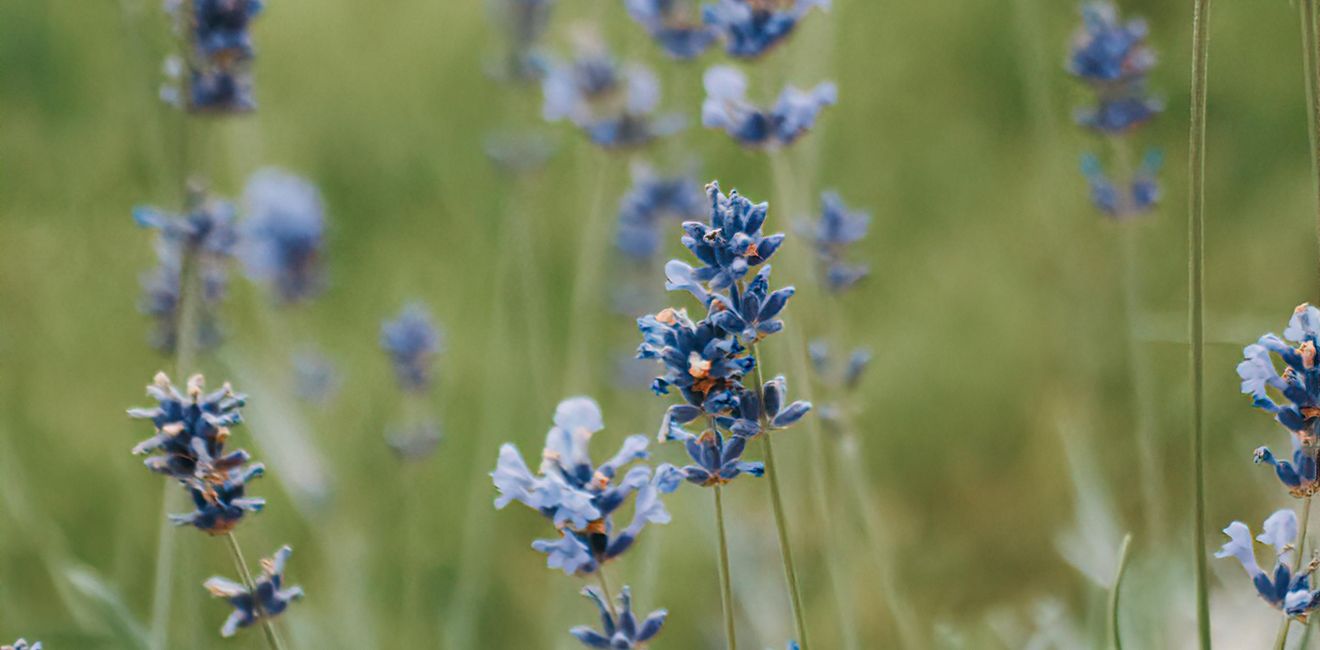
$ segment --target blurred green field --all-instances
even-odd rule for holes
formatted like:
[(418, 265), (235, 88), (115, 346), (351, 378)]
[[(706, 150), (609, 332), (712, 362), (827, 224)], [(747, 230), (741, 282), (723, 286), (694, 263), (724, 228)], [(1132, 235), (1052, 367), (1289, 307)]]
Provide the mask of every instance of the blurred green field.
[[(837, 595), (853, 607), (861, 647), (1024, 647), (1046, 612), (1099, 648), (1105, 588), (1065, 561), (1060, 546), (1103, 575), (1125, 530), (1135, 534), (1126, 612), (1133, 647), (1192, 646), (1185, 286), (1186, 156), (1190, 11), (1183, 3), (1123, 2), (1125, 11), (1147, 15), (1161, 63), (1151, 82), (1168, 109), (1142, 136), (1165, 151), (1163, 207), (1142, 222), (1112, 223), (1091, 210), (1076, 159), (1101, 145), (1071, 123), (1083, 94), (1061, 69), (1076, 4), (1027, 0), (970, 3), (837, 1), (753, 72), (754, 87), (837, 79), (841, 101), (788, 157), (793, 186), (775, 186), (767, 159), (698, 126), (701, 70), (726, 58), (715, 50), (693, 64), (664, 60), (616, 1), (561, 1), (550, 40), (562, 52), (573, 23), (593, 17), (619, 53), (655, 64), (669, 105), (689, 115), (687, 132), (638, 156), (672, 165), (698, 159), (702, 177), (771, 203), (770, 228), (788, 231), (829, 187), (873, 214), (872, 234), (858, 249), (874, 274), (841, 305), (845, 331), (876, 354), (861, 400), (861, 452), (891, 545), (864, 546), (856, 520), (828, 527), (812, 495), (811, 456), (835, 442), (804, 426), (778, 439), (816, 647), (844, 648)], [(271, 0), (255, 27), (259, 113), (195, 134), (214, 191), (236, 197), (250, 172), (272, 164), (309, 176), (323, 191), (330, 211), (330, 291), (294, 312), (273, 312), (261, 290), (236, 279), (224, 315), (230, 340), (202, 364), (213, 384), (230, 378), (252, 401), (235, 439), (271, 468), (255, 489), (270, 505), (238, 531), (251, 560), (289, 542), (296, 550), (288, 575), (310, 595), (280, 621), (292, 647), (569, 648), (568, 627), (596, 621), (579, 581), (549, 570), (527, 544), (546, 527), (526, 510), (494, 511), (488, 474), (503, 440), (535, 456), (559, 399), (586, 392), (602, 401), (607, 427), (597, 443), (598, 458), (630, 432), (654, 433), (666, 400), (612, 380), (615, 357), (637, 343), (632, 321), (607, 310), (608, 286), (590, 295), (580, 315), (569, 305), (579, 262), (595, 265), (608, 285), (621, 264), (607, 238), (583, 251), (598, 182), (608, 220), (628, 184), (629, 155), (603, 156), (567, 127), (539, 122), (539, 91), (501, 86), (483, 72), (499, 48), (481, 2)], [(136, 309), (140, 275), (153, 264), (150, 235), (132, 225), (132, 205), (178, 203), (177, 116), (155, 99), (161, 60), (171, 43), (155, 0), (16, 0), (0, 4), (0, 640), (43, 639), (48, 649), (136, 647), (149, 620), (162, 481), (127, 452), (150, 432), (123, 416), (165, 360), (146, 345), (149, 323)], [(1284, 326), (1294, 304), (1317, 297), (1301, 48), (1295, 10), (1279, 3), (1220, 3), (1212, 20), (1207, 216), (1209, 541), (1232, 518), (1256, 523), (1285, 503), (1270, 472), (1249, 463), (1252, 448), (1286, 440), (1241, 394), (1234, 368), (1242, 345)], [(710, 500), (686, 488), (669, 500), (673, 524), (651, 528), (610, 577), (634, 585), (640, 608), (671, 610), (657, 648), (722, 647)], [(401, 465), (382, 440), (403, 406), (377, 342), (379, 322), (412, 298), (425, 301), (445, 327), (448, 347), (431, 401), (447, 432), (439, 453), (422, 463)], [(741, 640), (746, 648), (782, 648), (792, 631), (763, 482), (741, 481), (728, 491)], [(207, 575), (233, 573), (221, 541), (180, 529), (170, 648), (258, 647), (255, 629), (227, 642), (215, 634), (228, 610), (200, 588)], [(818, 337), (837, 326), (808, 273), (806, 242), (790, 239), (775, 278), (798, 284), (785, 335), (768, 350), (771, 372), (794, 373), (794, 336)], [(486, 162), (485, 137), (508, 128), (542, 130), (560, 145), (543, 173), (514, 179)], [(1232, 648), (1253, 615), (1274, 622), (1233, 563), (1212, 561), (1217, 639)], [(313, 408), (290, 398), (288, 351), (312, 342), (340, 366), (345, 386), (331, 405)], [(569, 359), (576, 326), (595, 330), (583, 358)], [(829, 562), (846, 568), (842, 585), (830, 586)], [(664, 447), (657, 458), (678, 463), (681, 449)], [(917, 636), (899, 636), (903, 617)]]

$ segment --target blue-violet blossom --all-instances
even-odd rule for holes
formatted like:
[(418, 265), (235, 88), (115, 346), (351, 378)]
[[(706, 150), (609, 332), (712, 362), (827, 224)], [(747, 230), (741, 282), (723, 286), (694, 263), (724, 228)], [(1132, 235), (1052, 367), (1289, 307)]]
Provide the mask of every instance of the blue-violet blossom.
[(277, 169), (262, 169), (249, 178), (244, 193), (246, 218), (242, 225), (243, 236), (241, 256), (250, 277), (270, 284), (279, 303), (292, 304), (316, 297), (324, 287), (323, 258), (325, 224), (323, 203), (319, 192), (314, 185), (299, 177)]
[(1303, 618), (1320, 604), (1320, 592), (1313, 591), (1309, 585), (1309, 575), (1316, 568), (1313, 562), (1294, 575), (1291, 566), (1298, 529), (1295, 513), (1291, 510), (1280, 510), (1271, 515), (1263, 524), (1263, 531), (1255, 540), (1274, 548), (1276, 558), (1273, 570), (1268, 573), (1257, 564), (1250, 530), (1247, 525), (1239, 521), (1232, 522), (1223, 532), (1231, 539), (1214, 555), (1218, 558), (1234, 557), (1241, 563), (1262, 598), (1273, 607), (1290, 615)]
[(602, 620), (602, 631), (597, 631), (585, 625), (571, 628), (570, 633), (586, 646), (593, 648), (605, 648), (613, 650), (641, 650), (660, 632), (668, 613), (663, 609), (651, 613), (640, 622), (632, 610), (632, 601), (630, 587), (624, 586), (619, 600), (620, 606), (617, 618), (601, 593), (593, 587), (586, 587), (582, 593), (596, 604)]
[(819, 219), (807, 229), (822, 269), (821, 276), (827, 289), (837, 292), (850, 288), (870, 272), (866, 264), (851, 264), (845, 260), (848, 248), (866, 236), (871, 217), (867, 212), (850, 210), (836, 192), (825, 192), (821, 194), (821, 211)]
[(216, 597), (225, 598), (234, 609), (221, 628), (221, 635), (226, 638), (234, 636), (238, 629), (250, 626), (265, 618), (273, 618), (283, 613), (291, 603), (302, 598), (305, 594), (300, 586), (284, 587), (284, 574), (287, 561), (292, 552), (292, 548), (286, 545), (277, 550), (272, 558), (261, 559), (262, 574), (255, 579), (255, 589), (250, 590), (242, 584), (217, 576), (212, 577), (204, 583), (205, 588)]
[(442, 338), (426, 308), (419, 303), (413, 303), (404, 308), (395, 320), (384, 322), (381, 327), (380, 344), (392, 360), (398, 382), (405, 391), (420, 392), (427, 390), (432, 382), (434, 357), (441, 352)]
[(585, 40), (580, 43), (575, 60), (570, 63), (552, 62), (542, 83), (544, 99), (543, 116), (548, 122), (567, 120), (584, 131), (591, 141), (604, 148), (625, 148), (643, 145), (658, 137), (674, 133), (682, 127), (682, 119), (676, 115), (653, 116), (660, 101), (660, 84), (653, 71), (639, 64), (619, 65), (599, 43)]
[(697, 57), (713, 44), (719, 35), (713, 26), (705, 25), (696, 6), (696, 0), (626, 0), (626, 6), (631, 17), (644, 28), (669, 56), (679, 59), (689, 59)]
[(788, 37), (805, 14), (814, 7), (829, 8), (829, 0), (717, 0), (712, 4), (707, 4), (703, 9), (703, 20), (716, 29), (724, 40), (727, 53), (732, 56), (742, 58), (753, 58), (761, 56)]
[(729, 66), (715, 66), (706, 71), (703, 81), (707, 96), (702, 105), (702, 123), (704, 127), (723, 130), (744, 146), (751, 148), (775, 148), (790, 145), (811, 129), (823, 108), (837, 103), (837, 86), (831, 82), (822, 82), (810, 91), (803, 91), (791, 86), (785, 86), (774, 106), (768, 109), (754, 105), (747, 98), (747, 78), (741, 71)]

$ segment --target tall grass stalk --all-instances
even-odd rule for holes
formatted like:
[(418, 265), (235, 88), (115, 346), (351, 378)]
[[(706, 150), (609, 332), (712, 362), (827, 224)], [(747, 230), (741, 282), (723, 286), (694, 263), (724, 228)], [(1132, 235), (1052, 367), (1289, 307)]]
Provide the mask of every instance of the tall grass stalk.
[(1211, 649), (1205, 528), (1204, 447), (1204, 215), (1207, 84), (1208, 28), (1210, 0), (1193, 0), (1193, 31), (1189, 144), (1188, 290), (1191, 393), (1191, 432), (1193, 511), (1192, 551), (1195, 570), (1196, 613), (1199, 647), (1203, 650)]
[(602, 333), (597, 325), (600, 321), (597, 297), (602, 293), (601, 282), (604, 267), (599, 262), (608, 239), (610, 219), (606, 209), (607, 181), (612, 161), (608, 152), (593, 146), (590, 153), (592, 161), (587, 167), (591, 177), (587, 217), (580, 222), (577, 260), (569, 302), (567, 358), (564, 363), (566, 374), (562, 383), (563, 389), (571, 391), (587, 391), (595, 385), (590, 379), (596, 369), (594, 362), (600, 357), (590, 352)]
[(1317, 275), (1320, 278), (1320, 142), (1316, 142), (1320, 134), (1320, 46), (1316, 42), (1317, 29), (1315, 0), (1300, 0), (1300, 9), (1306, 94), (1309, 111), (1308, 130), (1313, 180), (1313, 191), (1317, 194), (1316, 209)]
[(731, 650), (737, 649), (735, 617), (731, 578), (730, 565), (721, 486), (716, 484), (713, 489), (715, 508), (715, 516), (718, 536), (719, 570), (723, 617), (725, 629), (727, 647)]
[(273, 650), (283, 650), (283, 646), (274, 628), (272, 619), (262, 609), (260, 599), (255, 599), (256, 593), (256, 584), (251, 574), (235, 534), (231, 531), (224, 535), (233, 560), (233, 561), (245, 586), (254, 597), (254, 606), (268, 645)]
[(1111, 647), (1115, 650), (1122, 650), (1119, 608), (1120, 604), (1120, 593), (1127, 566), (1130, 558), (1129, 554), (1132, 537), (1131, 533), (1127, 533), (1124, 537), (1120, 547), (1118, 562), (1108, 604), (1108, 618)]
[[(795, 623), (796, 637), (802, 650), (809, 650), (807, 628), (798, 575), (794, 560), (791, 540), (788, 532), (789, 528), (781, 494), (778, 468), (774, 455), (772, 438), (767, 415), (762, 408), (760, 416), (761, 433), (760, 437), (765, 465), (765, 476), (768, 483), (772, 507), (786, 582)], [(752, 355), (756, 359), (755, 372), (758, 392), (765, 384), (763, 365), (764, 359), (757, 344), (752, 344)]]

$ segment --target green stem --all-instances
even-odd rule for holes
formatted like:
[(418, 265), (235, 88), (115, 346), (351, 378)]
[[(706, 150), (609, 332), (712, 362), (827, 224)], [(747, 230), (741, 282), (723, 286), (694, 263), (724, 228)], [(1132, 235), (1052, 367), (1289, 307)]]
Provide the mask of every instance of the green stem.
[(597, 568), (596, 573), (599, 585), (601, 588), (608, 611), (617, 624), (618, 620), (618, 616), (612, 593), (609, 587), (605, 572), (605, 567), (602, 565)]
[(245, 586), (254, 597), (254, 607), (264, 633), (267, 642), (271, 650), (283, 650), (283, 647), (275, 631), (272, 619), (263, 611), (259, 600), (255, 599), (256, 589), (256, 583), (251, 574), (235, 534), (231, 530), (225, 536), (234, 563)]
[[(1302, 0), (1300, 4), (1304, 55), (1304, 67), (1306, 71), (1306, 90), (1311, 119), (1308, 123), (1309, 144), (1312, 156), (1311, 161), (1313, 180), (1313, 190), (1317, 195), (1316, 240), (1318, 253), (1320, 253), (1320, 142), (1316, 142), (1320, 134), (1320, 48), (1315, 41), (1316, 33), (1316, 13), (1315, 0)], [(1317, 274), (1320, 275), (1320, 254), (1317, 258)]]
[(717, 483), (713, 488), (719, 550), (721, 592), (723, 615), (728, 650), (736, 650), (737, 646), (733, 596), (731, 584), (731, 575), (723, 505), (722, 500), (722, 487)]
[(1207, 562), (1205, 551), (1204, 435), (1204, 244), (1205, 130), (1207, 96), (1208, 17), (1211, 0), (1193, 0), (1193, 35), (1191, 113), (1189, 136), (1189, 208), (1188, 231), (1189, 261), (1189, 331), (1192, 393), (1191, 414), (1191, 440), (1193, 463), (1194, 527), (1192, 538), (1192, 550), (1195, 569), (1196, 611), (1199, 646), (1202, 650), (1211, 649), (1208, 589)]
[(1114, 650), (1122, 650), (1119, 610), (1121, 588), (1129, 558), (1130, 544), (1133, 536), (1129, 532), (1121, 542), (1118, 564), (1109, 600), (1109, 620), (1111, 640), (1111, 644)]
[[(782, 561), (795, 623), (797, 640), (802, 650), (809, 650), (805, 613), (802, 601), (798, 577), (794, 561), (786, 517), (783, 505), (767, 415), (763, 412), (760, 416), (761, 431), (760, 436), (764, 457), (766, 479), (768, 483)], [(759, 392), (765, 384), (763, 369), (763, 360), (757, 344), (752, 344), (751, 350), (756, 362), (755, 368), (756, 382), (755, 390)]]

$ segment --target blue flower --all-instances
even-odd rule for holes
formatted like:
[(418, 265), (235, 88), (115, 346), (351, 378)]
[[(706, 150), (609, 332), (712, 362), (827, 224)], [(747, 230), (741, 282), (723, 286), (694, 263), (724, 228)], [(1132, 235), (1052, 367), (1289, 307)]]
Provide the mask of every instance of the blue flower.
[(221, 628), (221, 635), (226, 638), (234, 636), (238, 629), (253, 625), (263, 618), (274, 618), (283, 613), (291, 603), (302, 598), (305, 594), (300, 586), (284, 587), (284, 574), (287, 561), (292, 552), (291, 547), (284, 545), (270, 559), (261, 559), (262, 574), (255, 579), (255, 589), (249, 590), (246, 586), (218, 576), (211, 577), (204, 584), (205, 588), (215, 596), (226, 599), (234, 609)]
[[(643, 465), (632, 466), (622, 477), (617, 476), (626, 467), (648, 457), (646, 436), (636, 435), (628, 437), (617, 454), (597, 467), (587, 451), (590, 438), (604, 426), (598, 405), (591, 398), (575, 397), (563, 401), (557, 406), (553, 427), (548, 432), (539, 473), (533, 474), (513, 444), (502, 445), (497, 466), (491, 477), (500, 494), (495, 501), (496, 509), (502, 509), (515, 500), (535, 510), (552, 522), (562, 535), (559, 539), (534, 541), (533, 548), (547, 554), (547, 565), (569, 574), (592, 573), (601, 565), (627, 551), (648, 523), (668, 523), (669, 515), (660, 499), (660, 494), (671, 492), (677, 487), (677, 477), (670, 467), (652, 474), (651, 469)], [(614, 513), (634, 494), (633, 520), (623, 530), (616, 529), (613, 522)]]
[(742, 354), (745, 350), (738, 340), (709, 320), (694, 323), (683, 309), (670, 309), (637, 319), (644, 340), (638, 350), (638, 358), (660, 361), (665, 372), (653, 381), (652, 390), (657, 394), (668, 394), (671, 388), (678, 388), (689, 404), (713, 414), (727, 411), (737, 406), (737, 393), (742, 377), (755, 368), (755, 359)]
[(218, 470), (205, 478), (184, 482), (195, 505), (194, 511), (186, 514), (168, 516), (171, 522), (179, 526), (189, 525), (212, 535), (221, 535), (232, 531), (248, 513), (260, 512), (266, 503), (262, 497), (246, 497), (246, 485), (250, 480), (264, 475), (265, 467), (258, 462), (244, 467), (236, 467), (223, 471)]
[[(1316, 435), (1316, 417), (1320, 415), (1320, 366), (1316, 362), (1317, 339), (1320, 335), (1320, 311), (1308, 304), (1302, 304), (1295, 309), (1282, 339), (1273, 334), (1264, 335), (1254, 344), (1244, 348), (1244, 360), (1236, 367), (1241, 380), (1241, 391), (1252, 395), (1254, 405), (1274, 414), (1278, 422), (1299, 436), (1302, 446), (1314, 446)], [(1280, 376), (1270, 354), (1277, 355), (1285, 364), (1285, 371)], [(1271, 389), (1287, 399), (1286, 405), (1275, 402), (1271, 395)], [(1284, 340), (1298, 343), (1295, 348)]]
[(244, 192), (247, 217), (243, 225), (242, 257), (249, 275), (255, 279), (270, 283), (279, 302), (289, 304), (315, 297), (324, 287), (322, 263), (325, 225), (322, 199), (316, 187), (296, 176), (276, 169), (263, 169), (250, 176)]
[(201, 113), (228, 113), (233, 114), (250, 112), (256, 109), (256, 102), (253, 96), (253, 84), (250, 71), (245, 68), (236, 69), (216, 68), (191, 71), (188, 86), (188, 107), (190, 111)]
[(698, 56), (713, 44), (719, 34), (713, 27), (703, 24), (696, 14), (694, 0), (627, 0), (626, 6), (631, 17), (645, 28), (652, 38), (672, 57), (679, 59), (690, 59)]
[[(234, 392), (228, 383), (215, 392), (205, 393), (203, 375), (194, 375), (188, 382), (185, 393), (181, 393), (164, 373), (158, 373), (146, 393), (157, 401), (156, 407), (131, 409), (127, 412), (131, 418), (152, 420), (156, 434), (137, 444), (132, 451), (136, 455), (162, 453), (148, 457), (144, 464), (151, 470), (182, 481), (205, 478), (214, 468), (225, 471), (247, 462), (247, 454), (241, 450), (225, 455), (224, 446), (230, 436), (230, 428), (242, 422), (240, 410), (246, 403), (246, 396)], [(201, 462), (207, 459), (218, 459), (210, 462)]]
[(24, 639), (20, 638), (11, 645), (0, 646), (0, 650), (42, 650), (42, 642), (37, 642), (30, 644)]
[(380, 340), (381, 345), (391, 357), (399, 384), (405, 391), (420, 392), (429, 388), (432, 382), (434, 357), (441, 351), (442, 339), (427, 309), (418, 302), (407, 306), (394, 321), (387, 321), (382, 324)]
[(1143, 158), (1142, 164), (1133, 174), (1124, 190), (1120, 190), (1105, 172), (1098, 158), (1090, 154), (1083, 155), (1081, 168), (1089, 184), (1092, 203), (1102, 212), (1112, 217), (1121, 218), (1149, 212), (1160, 199), (1160, 191), (1157, 174), (1162, 164), (1162, 155), (1156, 150), (1150, 150)]
[(554, 4), (554, 0), (497, 0), (490, 3), (494, 20), (504, 33), (508, 51), (501, 64), (501, 77), (517, 81), (535, 81), (540, 79), (545, 71), (545, 63), (537, 47), (549, 24), (551, 11)]
[(803, 91), (791, 86), (785, 87), (773, 107), (768, 109), (754, 105), (747, 100), (747, 80), (744, 74), (735, 68), (727, 66), (715, 66), (706, 71), (703, 81), (707, 96), (702, 105), (702, 123), (705, 127), (723, 130), (746, 147), (755, 148), (774, 148), (792, 144), (812, 127), (823, 108), (837, 103), (837, 88), (833, 82), (823, 82), (810, 91)]
[(1082, 8), (1083, 25), (1075, 36), (1068, 62), (1069, 72), (1092, 87), (1096, 97), (1096, 104), (1078, 111), (1078, 123), (1105, 134), (1123, 133), (1148, 121), (1163, 109), (1162, 103), (1148, 96), (1145, 86), (1146, 76), (1155, 63), (1155, 56), (1146, 43), (1148, 31), (1144, 21), (1136, 20), (1120, 23), (1116, 6), (1107, 1), (1085, 3)]
[(576, 59), (572, 63), (552, 62), (542, 83), (544, 99), (543, 116), (548, 122), (567, 120), (584, 131), (592, 142), (606, 148), (626, 148), (640, 146), (656, 138), (676, 132), (682, 125), (681, 118), (671, 115), (653, 117), (660, 99), (660, 84), (651, 69), (639, 64), (620, 66), (597, 42), (581, 42)]
[(192, 2), (192, 39), (201, 53), (210, 58), (226, 57), (249, 58), (254, 54), (248, 30), (251, 19), (260, 13), (264, 3), (260, 0), (182, 0)]
[(766, 2), (762, 0), (717, 0), (714, 4), (705, 5), (703, 9), (704, 21), (719, 31), (726, 43), (726, 50), (729, 55), (741, 58), (752, 58), (761, 56), (788, 37), (801, 19), (810, 9), (817, 6), (828, 9), (830, 0), (785, 0), (778, 2)]
[(251, 21), (261, 10), (263, 3), (259, 0), (168, 0), (166, 6), (184, 37), (191, 52), (185, 56), (168, 60), (166, 66), (167, 84), (162, 90), (162, 97), (172, 104), (178, 104), (181, 98), (186, 98), (188, 111), (220, 113), (243, 113), (254, 109), (250, 65), (254, 53), (248, 29)]
[(683, 429), (678, 419), (684, 412), (671, 408), (662, 429), (661, 441), (682, 441), (689, 456), (695, 464), (677, 468), (683, 479), (700, 486), (722, 485), (743, 474), (759, 477), (764, 474), (764, 464), (757, 462), (748, 462), (741, 460), (748, 438), (742, 435), (723, 436), (717, 428), (706, 429), (699, 437)]
[(850, 264), (845, 261), (847, 250), (850, 246), (865, 237), (869, 228), (870, 216), (867, 212), (849, 210), (836, 192), (821, 193), (821, 217), (807, 229), (822, 267), (821, 275), (827, 288), (834, 291), (841, 291), (854, 285), (870, 272), (866, 264)]
[(1317, 462), (1315, 450), (1304, 447), (1296, 436), (1290, 436), (1292, 443), (1291, 461), (1277, 459), (1269, 448), (1263, 446), (1256, 449), (1254, 453), (1254, 461), (1272, 466), (1280, 480), (1292, 495), (1300, 498), (1312, 495), (1320, 490), (1320, 485), (1317, 481)]
[(582, 593), (593, 601), (599, 610), (602, 621), (602, 631), (597, 631), (585, 626), (574, 627), (570, 633), (587, 647), (617, 650), (639, 650), (645, 648), (648, 642), (660, 632), (668, 613), (662, 609), (651, 613), (644, 620), (638, 621), (632, 610), (632, 601), (629, 586), (624, 586), (619, 600), (620, 606), (617, 618), (611, 613), (611, 609), (600, 592), (592, 587), (585, 588)]
[(706, 189), (710, 205), (710, 224), (694, 221), (684, 222), (682, 242), (705, 266), (695, 269), (691, 279), (708, 284), (710, 289), (718, 290), (726, 288), (746, 275), (749, 270), (769, 260), (783, 242), (785, 235), (781, 233), (764, 236), (762, 229), (768, 210), (768, 203), (754, 204), (734, 190), (726, 197), (720, 190), (718, 182), (712, 181)]
[(616, 240), (617, 247), (628, 256), (641, 261), (649, 261), (660, 249), (660, 228), (667, 219), (682, 221), (700, 217), (705, 209), (705, 202), (698, 182), (690, 176), (659, 176), (650, 167), (638, 165), (633, 171), (633, 186), (620, 202)]
[(181, 301), (180, 284), (185, 258), (195, 267), (200, 283), (200, 295), (195, 297), (201, 305), (196, 331), (187, 333), (201, 349), (206, 349), (219, 343), (221, 338), (214, 312), (227, 292), (229, 266), (239, 239), (234, 223), (234, 209), (230, 203), (208, 199), (198, 191), (193, 191), (189, 200), (192, 207), (186, 214), (175, 215), (153, 207), (140, 206), (133, 209), (133, 218), (139, 226), (157, 231), (155, 246), (158, 266), (142, 278), (143, 295), (139, 302), (140, 310), (156, 322), (151, 339), (152, 345), (163, 352), (173, 352), (177, 344)]
[(813, 368), (827, 383), (837, 385), (844, 389), (849, 390), (856, 388), (865, 371), (869, 366), (872, 359), (872, 354), (869, 348), (863, 347), (854, 348), (849, 354), (848, 360), (841, 372), (837, 372), (828, 345), (823, 339), (810, 342), (809, 353), (812, 362)]
[(755, 343), (767, 336), (783, 329), (783, 321), (777, 318), (795, 292), (795, 288), (791, 286), (769, 292), (770, 264), (762, 267), (755, 277), (741, 291), (737, 284), (730, 286), (728, 295), (713, 293), (710, 303), (711, 321), (721, 329), (739, 336), (746, 343)]
[(1320, 592), (1312, 591), (1309, 585), (1309, 574), (1315, 568), (1313, 564), (1294, 575), (1290, 567), (1298, 530), (1296, 516), (1292, 510), (1280, 510), (1271, 515), (1264, 523), (1262, 533), (1255, 540), (1273, 547), (1276, 555), (1276, 561), (1272, 573), (1267, 573), (1257, 564), (1249, 526), (1239, 521), (1234, 521), (1222, 531), (1230, 538), (1214, 556), (1218, 558), (1234, 557), (1241, 563), (1262, 598), (1273, 607), (1292, 616), (1304, 616), (1320, 605)]

